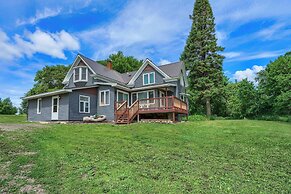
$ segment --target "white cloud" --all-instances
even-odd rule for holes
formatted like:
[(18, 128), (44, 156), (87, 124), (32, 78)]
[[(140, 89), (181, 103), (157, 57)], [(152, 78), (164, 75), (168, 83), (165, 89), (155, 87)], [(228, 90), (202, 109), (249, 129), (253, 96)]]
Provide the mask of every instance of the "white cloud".
[(161, 65), (170, 64), (171, 62), (167, 60), (163, 59), (161, 59), (158, 64)]
[[(23, 97), (25, 93), (29, 90), (29, 88), (25, 86), (15, 86), (7, 85), (7, 87), (1, 87), (0, 90), (0, 98), (2, 99), (6, 98), (10, 98), (14, 106), (19, 107), (20, 107), (21, 101), (22, 103), (21, 97)], [(3, 86), (5, 86), (4, 84)]]
[[(271, 40), (275, 40), (282, 39), (291, 35), (290, 24), (290, 19), (291, 15), (290, 8), (291, 4), (290, 0), (282, 0), (279, 2), (272, 0), (236, 0), (235, 3), (231, 0), (218, 0), (220, 1), (211, 0), (211, 4), (213, 9), (214, 14), (218, 32), (217, 35), (219, 43), (224, 45), (228, 48), (232, 48), (245, 43), (250, 42), (254, 40), (260, 41)], [(239, 36), (234, 36), (230, 33), (237, 31), (236, 30), (240, 27), (248, 23), (255, 21), (259, 21), (262, 20), (268, 20), (274, 21), (274, 24), (267, 28), (260, 31), (250, 32), (245, 35), (242, 32)], [(223, 29), (223, 35), (219, 34), (219, 30)], [(284, 25), (283, 27), (281, 21), (285, 21)], [(226, 37), (222, 42), (221, 37)]]
[(216, 35), (218, 42), (217, 40), (218, 44), (219, 45), (223, 45), (223, 42), (228, 38), (228, 34), (226, 32), (219, 30), (216, 31)]
[(276, 51), (269, 51), (253, 53), (237, 52), (230, 52), (222, 53), (226, 58), (225, 62), (242, 61), (246, 61), (250, 60), (259, 59), (270, 58), (279, 56), (285, 53), (287, 51), (283, 50), (278, 50)]
[(41, 11), (37, 11), (35, 16), (30, 18), (26, 19), (23, 20), (19, 19), (16, 21), (16, 25), (20, 25), (31, 24), (35, 24), (40, 20), (47, 18), (56, 16), (60, 14), (62, 10), (61, 9), (61, 8), (52, 9), (50, 8), (45, 8)]
[(254, 65), (251, 69), (249, 68), (245, 69), (247, 70), (240, 71), (236, 71), (234, 75), (233, 74), (233, 79), (238, 80), (236, 81), (240, 81), (244, 79), (247, 79), (248, 81), (255, 82), (255, 79), (257, 75), (257, 73), (265, 69), (265, 67), (261, 66)]
[(241, 56), (241, 52), (224, 52), (223, 55), (224, 56), (228, 59), (236, 58), (237, 57)]
[(80, 49), (80, 45), (78, 39), (64, 30), (55, 33), (45, 32), (38, 29), (34, 32), (27, 32), (22, 36), (15, 34), (13, 42), (4, 32), (0, 30), (0, 44), (1, 48), (4, 48), (2, 53), (0, 51), (0, 59), (6, 60), (10, 60), (21, 57), (25, 55), (29, 57), (36, 53), (40, 53), (48, 55), (55, 58), (66, 59), (64, 52), (66, 50), (74, 51)]
[(11, 60), (16, 57), (20, 57), (22, 55), (20, 51), (14, 46), (16, 45), (11, 44), (10, 41), (9, 37), (7, 36), (5, 32), (3, 32), (0, 28), (0, 46), (1, 50), (0, 55), (0, 59), (9, 60)]
[(140, 0), (136, 1), (130, 1), (111, 23), (101, 27), (97, 27), (80, 33), (79, 35), (80, 39), (93, 47), (96, 51), (94, 58), (103, 58), (118, 50), (126, 50), (130, 54), (142, 58), (150, 54), (153, 54), (157, 52), (156, 47), (159, 46), (159, 52), (164, 49), (168, 49), (166, 47), (162, 47), (162, 45), (169, 45), (176, 41), (183, 42), (185, 36), (188, 34), (191, 23), (188, 15), (192, 12), (192, 8), (189, 4), (193, 5), (192, 0), (187, 0), (184, 4), (174, 0), (166, 1), (157, 1), (151, 0), (147, 1)]
[(35, 73), (46, 65), (56, 65), (53, 63), (47, 63), (37, 62), (29, 63), (29, 60), (28, 63), (26, 62), (20, 64), (18, 63), (5, 63), (4, 61), (4, 65), (0, 67), (0, 74), (1, 72), (0, 81), (1, 85), (0, 90), (0, 98), (5, 98), (10, 97), (14, 105), (15, 106), (19, 107), (22, 100), (21, 99), (25, 94), (32, 87), (34, 83)]
[[(284, 23), (275, 23), (275, 24), (270, 26), (267, 28), (261, 30), (256, 33), (255, 34), (256, 37), (260, 38), (260, 37), (264, 39), (265, 40), (270, 40), (279, 39), (290, 36), (291, 34), (291, 29), (288, 29), (289, 27), (289, 25)], [(287, 30), (286, 28), (287, 27)]]
[(214, 14), (216, 18), (216, 22), (219, 24), (223, 23), (227, 23), (231, 26), (235, 25), (238, 26), (242, 25), (246, 22), (253, 20), (259, 19), (274, 18), (272, 19), (284, 18), (284, 17), (288, 19), (290, 16), (290, 0), (282, 0), (279, 2), (272, 0), (239, 0), (235, 1), (235, 3), (231, 0), (224, 0), (216, 1), (212, 0), (211, 3), (213, 6)]

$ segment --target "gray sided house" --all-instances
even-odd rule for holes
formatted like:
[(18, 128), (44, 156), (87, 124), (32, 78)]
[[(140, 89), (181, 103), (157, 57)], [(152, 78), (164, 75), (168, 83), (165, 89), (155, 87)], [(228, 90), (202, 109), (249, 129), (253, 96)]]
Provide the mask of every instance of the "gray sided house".
[(64, 88), (60, 90), (31, 96), (24, 98), (28, 100), (28, 121), (82, 121), (83, 117), (97, 114), (106, 116), (107, 121), (113, 121), (117, 123), (129, 123), (134, 120), (147, 119), (171, 119), (175, 121), (179, 115), (188, 114), (188, 108), (186, 96), (186, 89), (188, 85), (186, 77), (185, 65), (181, 62), (158, 66), (150, 60), (146, 59), (137, 71), (124, 73), (120, 73), (112, 69), (112, 63), (109, 62), (106, 67), (86, 57), (78, 54), (74, 62), (63, 81)]

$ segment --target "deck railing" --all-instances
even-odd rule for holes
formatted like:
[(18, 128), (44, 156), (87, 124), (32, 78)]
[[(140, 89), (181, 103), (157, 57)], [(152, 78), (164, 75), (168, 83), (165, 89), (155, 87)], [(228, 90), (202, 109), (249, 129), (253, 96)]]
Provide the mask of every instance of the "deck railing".
[(123, 119), (127, 121), (129, 123), (134, 119), (137, 114), (141, 113), (164, 113), (171, 112), (187, 114), (188, 110), (187, 103), (178, 98), (174, 96), (165, 96), (167, 97), (162, 97), (143, 99), (136, 100), (129, 108), (127, 101), (117, 102), (115, 102), (115, 121), (121, 120)]
[(154, 114), (154, 112), (172, 111), (170, 110), (176, 111), (187, 112), (187, 103), (178, 98), (174, 96), (168, 96), (164, 97), (159, 97), (155, 98), (143, 99), (139, 100), (140, 111), (145, 111), (150, 112), (151, 110)]

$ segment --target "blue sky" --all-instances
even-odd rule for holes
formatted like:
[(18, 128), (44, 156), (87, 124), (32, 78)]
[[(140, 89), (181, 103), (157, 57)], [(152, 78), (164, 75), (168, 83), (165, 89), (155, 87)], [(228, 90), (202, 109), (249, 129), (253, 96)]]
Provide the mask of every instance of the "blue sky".
[[(127, 55), (132, 55), (139, 59), (150, 58), (157, 64), (163, 64), (178, 61), (191, 27), (189, 16), (192, 12), (194, 0), (130, 0), (126, 1), (112, 0), (52, 0), (48, 1), (44, 0), (1, 1), (0, 10), (0, 98), (10, 97), (15, 105), (20, 105), (20, 97), (32, 87), (35, 73), (46, 65), (63, 64), (71, 64), (77, 53), (81, 53), (93, 59), (105, 59), (110, 54), (121, 50)], [(225, 74), (232, 80), (246, 78), (253, 81), (256, 73), (264, 68), (268, 62), (291, 49), (291, 0), (276, 1), (272, 0), (210, 0), (216, 20), (217, 37), (220, 45), (226, 47), (223, 53), (226, 57), (224, 63)]]

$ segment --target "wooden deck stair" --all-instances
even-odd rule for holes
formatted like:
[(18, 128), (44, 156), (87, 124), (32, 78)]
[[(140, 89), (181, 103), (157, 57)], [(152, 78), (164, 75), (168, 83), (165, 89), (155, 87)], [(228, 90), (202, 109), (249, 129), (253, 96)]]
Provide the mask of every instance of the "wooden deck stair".
[(139, 101), (134, 102), (129, 108), (128, 105), (127, 101), (126, 101), (122, 103), (115, 103), (115, 106), (118, 108), (115, 108), (115, 122), (118, 124), (127, 124), (131, 123), (133, 119), (137, 116), (139, 108)]

